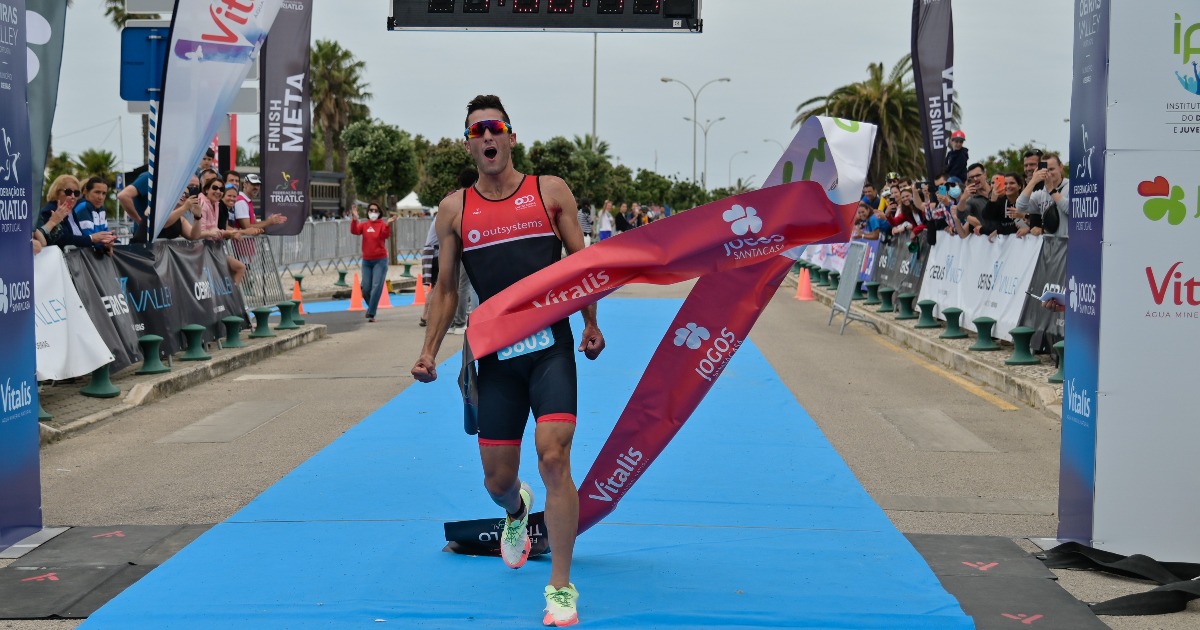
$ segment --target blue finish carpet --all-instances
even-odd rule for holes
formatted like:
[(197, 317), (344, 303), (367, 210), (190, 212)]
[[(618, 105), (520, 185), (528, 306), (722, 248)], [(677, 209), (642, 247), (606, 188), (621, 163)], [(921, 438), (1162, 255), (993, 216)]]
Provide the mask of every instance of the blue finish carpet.
[[(611, 515), (578, 539), (572, 576), (579, 589), (581, 626), (592, 628), (973, 628), (972, 623), (908, 541), (893, 527), (754, 345), (747, 341), (692, 419)], [(484, 492), (475, 438), (462, 433), (461, 404), (454, 381), (460, 359), (455, 355), (440, 367), (438, 383), (410, 387), (93, 615), (84, 628), (262, 628), (335, 627), (468, 628), (539, 627), (550, 557), (535, 558), (519, 571), (508, 570), (498, 558), (443, 554), (443, 521), (503, 516)], [(580, 416), (573, 457), (576, 480), (586, 473), (681, 301), (608, 298), (600, 304), (600, 319), (609, 347), (595, 363), (580, 358)], [(531, 434), (526, 435), (522, 471), (542, 501)]]

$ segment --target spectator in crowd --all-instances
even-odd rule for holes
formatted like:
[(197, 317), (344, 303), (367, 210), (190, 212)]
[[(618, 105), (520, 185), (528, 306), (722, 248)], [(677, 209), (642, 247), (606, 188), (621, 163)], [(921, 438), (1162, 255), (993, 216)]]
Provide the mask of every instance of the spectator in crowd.
[(892, 226), (891, 234), (898, 235), (905, 233), (914, 236), (922, 232), (926, 227), (922, 218), (923, 212), (915, 205), (913, 193), (911, 188), (902, 188), (899, 192), (899, 202), (894, 211), (889, 217), (889, 221)]
[(1029, 227), (1024, 218), (1019, 215), (1016, 207), (1016, 203), (1022, 189), (1020, 177), (1017, 173), (1007, 173), (1003, 175), (1005, 184), (1003, 188), (993, 185), (989, 201), (983, 212), (980, 232), (987, 235), (990, 241), (994, 240), (997, 235), (1005, 235), (1016, 234), (1020, 237), (1024, 237), (1029, 231)]
[(873, 184), (866, 182), (863, 187), (862, 201), (864, 202), (872, 209), (885, 207), (886, 203), (884, 199), (878, 194), (877, 190)]
[(1024, 182), (1030, 182), (1034, 174), (1038, 169), (1039, 165), (1043, 158), (1043, 151), (1040, 149), (1030, 149), (1025, 152), (1023, 156), (1023, 160)]
[(78, 181), (73, 175), (65, 174), (55, 178), (48, 191), (46, 204), (39, 213), (39, 224), (44, 225), (48, 223), (53, 213), (63, 207), (68, 207), (68, 214), (63, 225), (61, 234), (51, 241), (43, 244), (63, 246), (71, 245), (81, 248), (101, 246), (111, 237), (115, 239), (111, 232), (96, 232), (85, 236), (75, 219), (73, 212), (83, 194)]
[(1044, 162), (1045, 166), (1036, 170), (1017, 199), (1017, 210), (1027, 215), (1031, 226), (1040, 226), (1045, 234), (1067, 237), (1067, 227), (1069, 223), (1069, 180), (1063, 177), (1063, 165), (1058, 155), (1050, 154), (1045, 156)]
[(950, 143), (950, 148), (946, 154), (945, 171), (948, 176), (954, 176), (960, 179), (967, 178), (969, 170), (968, 166), (969, 162), (969, 152), (965, 146), (965, 133), (961, 130), (956, 130), (951, 134)]
[(976, 163), (968, 167), (966, 183), (958, 203), (961, 208), (965, 209), (965, 217), (964, 224), (968, 226), (970, 231), (975, 234), (982, 234), (983, 225), (982, 220), (984, 211), (991, 197), (991, 185), (986, 172), (982, 164)]
[(615, 222), (613, 214), (614, 213), (612, 201), (606, 199), (599, 215), (598, 225), (599, 235), (599, 240), (604, 240), (613, 236), (615, 228)]
[(621, 203), (618, 211), (613, 215), (615, 223), (615, 226), (618, 232), (625, 232), (633, 229), (634, 225), (630, 220), (630, 215), (628, 206), (625, 202)]
[(232, 169), (225, 173), (224, 178), (224, 184), (234, 184), (236, 188), (240, 190), (242, 185), (242, 177), (241, 173)]
[[(83, 188), (83, 198), (75, 206), (73, 210), (74, 219), (83, 236), (87, 237), (96, 251), (111, 254), (112, 246), (116, 239), (115, 235), (108, 229), (106, 211), (104, 203), (108, 193), (108, 185), (101, 177), (93, 176), (86, 181)], [(98, 239), (92, 238), (94, 235), (101, 235)]]
[(367, 214), (368, 221), (360, 223), (357, 206), (351, 209), (351, 217), (350, 230), (352, 234), (362, 236), (362, 275), (361, 285), (363, 297), (367, 302), (365, 316), (369, 322), (374, 322), (379, 301), (385, 286), (388, 264), (387, 242), (391, 234), (391, 225), (395, 220), (394, 215), (384, 220), (378, 204), (369, 203)]
[[(227, 238), (234, 238), (236, 233), (229, 231), (228, 221), (223, 229), (220, 220), (223, 209), (222, 199), (226, 189), (220, 178), (213, 172), (201, 178), (201, 193), (198, 198), (200, 208), (199, 221), (199, 233), (193, 232), (192, 236), (215, 241), (222, 241)], [(244, 264), (235, 257), (227, 255), (227, 262), (231, 276), (235, 283), (240, 284), (245, 274), (246, 268)]]
[(591, 244), (593, 225), (593, 213), (589, 202), (585, 200), (579, 203), (578, 216), (581, 227), (583, 231), (585, 248)]
[(259, 192), (261, 185), (261, 178), (256, 173), (249, 173), (242, 178), (242, 185), (234, 205), (233, 217), (238, 228), (247, 236), (257, 236), (263, 234), (272, 226), (286, 223), (287, 217), (282, 214), (274, 214), (261, 221), (257, 220), (253, 199)]
[(133, 171), (134, 175), (132, 182), (117, 192), (117, 200), (122, 209), (132, 222), (139, 224), (144, 220), (149, 198), (151, 179), (148, 167), (144, 165)]
[(38, 255), (43, 247), (53, 245), (64, 245), (65, 238), (70, 235), (70, 230), (65, 223), (72, 215), (74, 203), (69, 199), (54, 206), (46, 206), (50, 211), (48, 215), (41, 218), (38, 226), (34, 229), (32, 237), (33, 253)]
[(196, 175), (202, 179), (203, 179), (203, 171), (208, 170), (212, 170), (215, 174), (216, 172), (214, 165), (215, 155), (214, 150), (210, 147), (204, 153), (196, 170)]

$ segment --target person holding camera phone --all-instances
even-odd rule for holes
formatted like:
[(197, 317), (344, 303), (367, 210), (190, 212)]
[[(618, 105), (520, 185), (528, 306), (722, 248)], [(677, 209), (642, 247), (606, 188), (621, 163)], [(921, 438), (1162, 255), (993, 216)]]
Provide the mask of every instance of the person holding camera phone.
[(1063, 164), (1057, 154), (1047, 154), (1037, 164), (1037, 168), (1032, 175), (1017, 200), (1017, 211), (1026, 215), (1031, 227), (1040, 227), (1044, 233), (1066, 237), (1069, 214), (1069, 180), (1063, 177)]
[(989, 240), (994, 240), (997, 235), (1015, 234), (1023, 238), (1030, 230), (1029, 225), (1016, 209), (1016, 202), (1022, 189), (1020, 176), (1014, 172), (996, 176), (993, 181), (991, 198), (983, 212), (981, 232), (988, 235)]

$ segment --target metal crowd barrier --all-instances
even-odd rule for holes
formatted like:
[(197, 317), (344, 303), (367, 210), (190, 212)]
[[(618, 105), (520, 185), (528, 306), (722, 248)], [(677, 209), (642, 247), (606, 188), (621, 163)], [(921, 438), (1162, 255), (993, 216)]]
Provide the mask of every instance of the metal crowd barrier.
[[(322, 272), (358, 264), (361, 258), (361, 236), (350, 234), (349, 219), (307, 222), (302, 232), (293, 236), (268, 236), (275, 254), (278, 274)], [(390, 246), (393, 262), (419, 259), (432, 218), (428, 217), (402, 217), (393, 222)]]
[(272, 306), (291, 297), (284, 292), (277, 261), (275, 257), (271, 240), (278, 237), (257, 236), (225, 241), (224, 248), (227, 255), (234, 257), (246, 265), (246, 274), (240, 286), (245, 304), (248, 309), (264, 306)]

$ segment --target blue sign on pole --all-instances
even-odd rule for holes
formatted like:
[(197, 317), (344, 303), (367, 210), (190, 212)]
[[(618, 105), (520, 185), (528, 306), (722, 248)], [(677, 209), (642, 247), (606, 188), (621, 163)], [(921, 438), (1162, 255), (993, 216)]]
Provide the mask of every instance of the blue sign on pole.
[(168, 53), (170, 29), (165, 27), (125, 27), (121, 33), (120, 85), (120, 97), (126, 101), (142, 101), (161, 100), (163, 73)]

